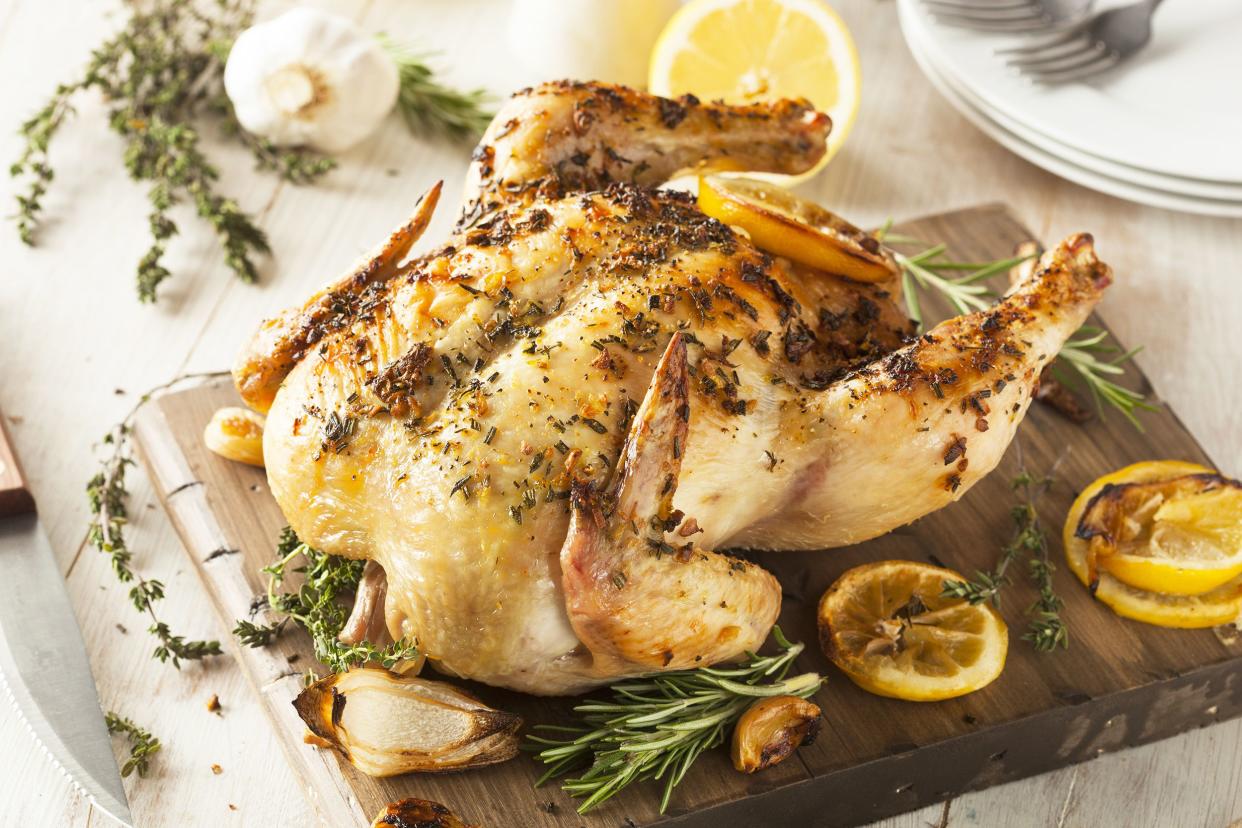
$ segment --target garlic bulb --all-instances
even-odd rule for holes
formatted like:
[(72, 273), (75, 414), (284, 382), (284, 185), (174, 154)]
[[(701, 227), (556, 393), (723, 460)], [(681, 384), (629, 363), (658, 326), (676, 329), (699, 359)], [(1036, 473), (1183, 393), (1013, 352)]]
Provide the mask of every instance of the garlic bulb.
[(397, 66), (374, 38), (367, 36), (349, 19), (301, 7), (242, 32), (231, 49), (224, 72), (224, 85), (241, 126), (248, 131), (282, 146), (308, 146), (329, 153), (342, 152), (372, 133), (396, 103), (400, 88)]

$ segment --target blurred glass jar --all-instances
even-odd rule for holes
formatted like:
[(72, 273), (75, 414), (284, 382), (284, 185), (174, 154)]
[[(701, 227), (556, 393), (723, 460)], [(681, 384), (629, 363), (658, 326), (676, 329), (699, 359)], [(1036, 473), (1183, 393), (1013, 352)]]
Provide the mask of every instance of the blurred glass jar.
[(606, 81), (641, 88), (646, 86), (649, 58), (653, 46), (665, 24), (680, 5), (679, 0), (514, 0), (508, 23), (508, 41), (514, 57), (532, 74), (532, 81), (561, 79)]

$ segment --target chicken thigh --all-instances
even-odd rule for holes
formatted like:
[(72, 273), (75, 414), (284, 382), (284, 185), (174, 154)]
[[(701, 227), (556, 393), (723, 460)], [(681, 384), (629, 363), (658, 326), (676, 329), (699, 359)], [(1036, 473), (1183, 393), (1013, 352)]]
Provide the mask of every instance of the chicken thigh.
[(272, 492), (300, 538), (323, 551), (376, 562), (387, 634), (412, 640), (444, 672), (533, 693), (573, 694), (627, 675), (713, 663), (759, 647), (778, 614), (781, 588), (764, 569), (713, 550), (735, 546), (795, 549), (835, 547), (872, 538), (952, 502), (995, 466), (1024, 414), (1041, 369), (1088, 314), (1110, 279), (1084, 234), (1063, 241), (993, 309), (948, 321), (915, 340), (895, 284), (860, 284), (774, 258), (702, 212), (683, 194), (651, 188), (687, 168), (802, 172), (821, 157), (830, 122), (802, 101), (740, 107), (663, 99), (603, 84), (553, 83), (519, 93), (501, 110), (473, 157), (459, 230), (446, 244), (402, 264), (435, 207), (439, 185), (423, 197), (412, 220), (353, 271), (306, 302), (263, 325), (237, 361), (234, 378), (246, 402), (268, 414), (263, 451)]

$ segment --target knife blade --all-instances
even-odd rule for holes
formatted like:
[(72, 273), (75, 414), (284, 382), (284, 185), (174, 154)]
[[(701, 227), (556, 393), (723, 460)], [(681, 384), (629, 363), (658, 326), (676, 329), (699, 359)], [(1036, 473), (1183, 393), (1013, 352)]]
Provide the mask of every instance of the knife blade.
[(3, 423), (0, 416), (0, 684), (35, 739), (52, 760), (97, 807), (128, 826), (132, 821), (81, 634), (70, 601)]

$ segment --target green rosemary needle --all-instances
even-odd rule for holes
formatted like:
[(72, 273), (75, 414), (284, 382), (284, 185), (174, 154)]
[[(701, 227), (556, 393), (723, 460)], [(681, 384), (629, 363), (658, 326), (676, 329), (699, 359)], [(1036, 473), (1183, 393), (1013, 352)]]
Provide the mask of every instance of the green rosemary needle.
[(582, 723), (574, 726), (537, 725), (534, 730), (562, 735), (558, 737), (530, 735), (527, 750), (537, 751), (537, 759), (549, 766), (536, 785), (585, 765), (584, 772), (561, 783), (565, 791), (584, 800), (577, 811), (584, 814), (634, 782), (651, 779), (665, 782), (659, 812), (664, 813), (674, 790), (698, 756), (724, 742), (727, 730), (757, 698), (790, 695), (806, 698), (814, 694), (824, 681), (816, 672), (785, 678), (804, 645), (790, 643), (776, 626), (771, 633), (780, 651), (770, 657), (751, 654), (739, 665), (672, 671), (620, 682), (611, 686), (612, 701), (587, 701), (573, 708)]
[[(1057, 378), (1068, 385), (1079, 383), (1086, 386), (1101, 412), (1105, 403), (1116, 409), (1137, 429), (1142, 431), (1142, 427), (1134, 413), (1138, 410), (1157, 410), (1141, 393), (1128, 389), (1112, 381), (1109, 377), (1123, 374), (1124, 370), (1121, 366), (1141, 350), (1141, 346), (1125, 352), (1107, 342), (1108, 332), (1095, 326), (1084, 326), (1064, 344), (1052, 369)], [(1110, 354), (1111, 358), (1101, 359), (1100, 356)]]

